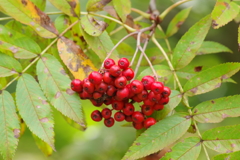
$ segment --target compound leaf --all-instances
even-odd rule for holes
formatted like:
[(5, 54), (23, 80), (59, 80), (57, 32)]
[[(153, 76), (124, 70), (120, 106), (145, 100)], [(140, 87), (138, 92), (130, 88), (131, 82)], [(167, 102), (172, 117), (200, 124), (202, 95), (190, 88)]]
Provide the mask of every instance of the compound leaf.
[(130, 0), (113, 0), (113, 5), (119, 17), (121, 18), (122, 22), (126, 23), (125, 22), (126, 20), (129, 13), (130, 15), (131, 11), (131, 4)]
[(34, 4), (35, 5), (42, 11), (44, 11), (46, 6), (46, 0), (29, 0), (32, 1)]
[(229, 48), (219, 43), (210, 41), (204, 41), (202, 44), (202, 45), (198, 51), (197, 50), (196, 55), (200, 55), (207, 54), (217, 53), (226, 52), (233, 53)]
[(0, 77), (5, 77), (20, 73), (21, 73), (22, 69), (22, 67), (20, 63), (15, 59), (10, 56), (6, 55), (7, 54), (0, 53)]
[(45, 142), (43, 141), (35, 135), (33, 133), (33, 137), (35, 141), (35, 142), (38, 147), (44, 154), (44, 155), (48, 156), (52, 155), (53, 150), (52, 150), (51, 146), (50, 146)]
[(86, 6), (87, 11), (89, 12), (93, 12), (102, 11), (105, 6), (110, 2), (113, 0), (88, 0), (88, 2)]
[(214, 160), (237, 160), (240, 156), (240, 151), (236, 151), (238, 152), (229, 153), (221, 154), (214, 157)]

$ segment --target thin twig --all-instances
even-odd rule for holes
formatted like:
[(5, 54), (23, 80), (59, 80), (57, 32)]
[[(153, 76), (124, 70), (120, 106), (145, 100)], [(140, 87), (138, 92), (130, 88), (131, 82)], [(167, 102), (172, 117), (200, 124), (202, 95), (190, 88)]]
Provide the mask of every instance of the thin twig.
[[(169, 42), (167, 37), (164, 37), (164, 39), (169, 51), (172, 52), (172, 50)], [(157, 28), (165, 34), (165, 33), (160, 25), (158, 25)]]
[(147, 13), (135, 8), (131, 8), (132, 11), (139, 14), (140, 15), (145, 18), (149, 19), (150, 18), (150, 14)]
[(140, 44), (142, 32), (139, 32), (137, 36), (137, 43), (135, 52), (131, 61), (130, 66), (132, 66), (138, 52), (139, 48), (138, 46), (140, 46)]

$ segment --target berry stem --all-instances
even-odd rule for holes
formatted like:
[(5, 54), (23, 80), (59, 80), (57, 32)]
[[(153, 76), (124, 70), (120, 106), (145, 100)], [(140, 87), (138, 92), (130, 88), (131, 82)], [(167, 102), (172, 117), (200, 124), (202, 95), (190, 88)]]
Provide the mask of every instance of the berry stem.
[(139, 14), (140, 15), (145, 18), (149, 19), (150, 18), (150, 14), (147, 14), (147, 13), (135, 8), (131, 8), (132, 11)]

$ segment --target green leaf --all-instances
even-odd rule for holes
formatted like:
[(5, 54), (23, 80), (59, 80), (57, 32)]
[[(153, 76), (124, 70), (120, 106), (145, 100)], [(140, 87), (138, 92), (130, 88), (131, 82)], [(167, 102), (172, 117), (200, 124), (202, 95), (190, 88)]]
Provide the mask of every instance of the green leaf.
[(173, 115), (156, 123), (156, 124), (152, 126), (140, 135), (134, 142), (125, 155), (123, 159), (124, 160), (132, 160), (144, 157), (151, 154), (156, 152), (171, 144), (180, 138), (186, 132), (190, 125), (191, 121), (191, 119), (184, 118), (177, 115)]
[(88, 2), (86, 6), (87, 11), (89, 12), (93, 12), (102, 11), (105, 6), (110, 2), (112, 1), (110, 0), (88, 0)]
[(53, 117), (51, 111), (50, 105), (48, 104), (46, 99), (43, 93), (40, 88), (39, 84), (36, 81), (31, 75), (27, 74), (23, 74), (18, 81), (16, 91), (16, 100), (19, 112), (22, 118), (32, 133), (39, 137), (42, 140), (48, 144), (54, 149), (54, 144)]
[(229, 153), (221, 154), (214, 157), (214, 160), (235, 160), (239, 159), (240, 155), (240, 151), (236, 151), (238, 152)]
[(196, 51), (201, 47), (201, 45), (205, 38), (211, 25), (211, 20), (209, 15), (208, 15), (192, 26), (181, 38), (177, 44), (174, 50), (172, 63), (173, 63), (174, 68), (178, 70), (188, 65), (196, 55)]
[(52, 105), (59, 111), (64, 115), (70, 118), (80, 125), (84, 129), (86, 129), (86, 125), (84, 120), (84, 116), (80, 101), (78, 94), (71, 90), (70, 87), (71, 80), (70, 79), (63, 69), (63, 68), (56, 58), (48, 54), (46, 54), (38, 61), (37, 68), (37, 73), (40, 84), (46, 96)]
[(170, 99), (169, 103), (166, 105), (164, 105), (164, 109), (159, 111), (155, 111), (152, 115), (151, 117), (153, 117), (158, 121), (164, 119), (168, 114), (169, 116), (170, 111), (171, 113), (176, 106), (177, 108), (177, 105), (181, 102), (182, 98), (182, 96), (180, 92), (176, 90), (172, 90), (171, 92)]
[(64, 119), (65, 119), (68, 124), (77, 129), (83, 131), (86, 129), (84, 128), (80, 125), (71, 119), (63, 115), (62, 115)]
[(220, 122), (226, 118), (229, 117), (236, 117), (240, 116), (240, 95), (234, 95), (236, 96), (222, 97), (224, 98), (215, 99), (203, 102), (196, 106), (193, 111), (194, 115), (194, 119), (199, 122), (204, 123), (216, 123)]
[(51, 146), (50, 146), (35, 135), (33, 133), (33, 137), (35, 141), (35, 142), (40, 150), (44, 153), (44, 155), (48, 156), (52, 155), (53, 150), (52, 150)]
[[(86, 41), (90, 47), (98, 56), (101, 60), (101, 61), (105, 61), (104, 60), (106, 56), (108, 52), (109, 53), (114, 46), (114, 45), (110, 37), (106, 31), (103, 32), (100, 36), (96, 37), (91, 36), (87, 34), (87, 33), (83, 31), (83, 35)], [(115, 50), (111, 56), (111, 58), (116, 59), (117, 59), (118, 55), (117, 51)]]
[(214, 8), (211, 14), (212, 21), (212, 25), (214, 29), (217, 29), (223, 26), (231, 21), (238, 15), (239, 11), (239, 6), (235, 3), (230, 1), (233, 1), (231, 0), (218, 0), (216, 3)]
[(13, 158), (16, 149), (18, 144), (20, 133), (20, 124), (19, 119), (16, 113), (17, 112), (16, 107), (14, 103), (14, 101), (10, 93), (4, 90), (2, 91), (0, 91), (0, 122), (1, 120), (0, 127), (0, 150), (1, 154), (3, 157), (3, 159), (10, 160)]
[(15, 58), (26, 59), (28, 59), (36, 57), (41, 51), (41, 50), (37, 43), (35, 42), (31, 39), (15, 31), (4, 27), (5, 26), (0, 25), (0, 49), (6, 50), (12, 52)]
[(238, 31), (238, 50), (240, 50), (240, 26), (239, 24)]
[(0, 0), (0, 7), (2, 7), (6, 12), (9, 15), (18, 21), (20, 21), (20, 22), (30, 26), (41, 36), (47, 38), (52, 38), (56, 37), (58, 33), (50, 19), (45, 13), (40, 10), (29, 0), (15, 1), (17, 0)]
[(184, 23), (190, 12), (191, 8), (187, 8), (181, 11), (177, 14), (176, 15), (171, 21), (168, 26), (166, 33), (166, 36), (169, 37), (175, 34), (176, 32), (177, 34), (177, 32), (183, 23)]
[(83, 28), (85, 32), (92, 36), (100, 36), (104, 30), (105, 30), (108, 25), (108, 24), (103, 21), (98, 20), (94, 18), (94, 17), (90, 15), (87, 15), (81, 18), (81, 22), (82, 28)]
[(165, 156), (160, 159), (162, 160), (193, 160), (197, 160), (198, 157), (200, 153), (201, 149), (201, 142), (200, 138), (196, 137), (189, 137), (180, 142), (176, 144), (172, 147), (170, 152), (167, 152)]
[(229, 48), (219, 43), (210, 41), (204, 41), (202, 44), (202, 45), (198, 51), (197, 50), (196, 55), (200, 55), (207, 54), (217, 53), (226, 52), (233, 53)]
[(128, 15), (131, 13), (131, 4), (130, 0), (112, 0), (113, 4), (114, 7), (119, 17), (121, 18), (122, 22), (124, 22), (125, 24)]
[(62, 11), (66, 14), (70, 16), (76, 17), (80, 17), (80, 4), (78, 0), (49, 0), (55, 7)]
[(20, 63), (15, 59), (10, 56), (6, 55), (2, 53), (0, 53), (0, 77), (5, 77), (20, 73), (21, 73), (22, 69), (22, 67)]
[[(55, 25), (57, 30), (58, 30), (58, 32), (62, 33), (65, 29), (71, 25), (71, 21), (68, 15), (61, 15), (57, 17), (54, 22)], [(71, 30), (68, 30), (64, 35), (64, 37), (68, 37), (68, 38), (73, 36)]]
[(44, 11), (46, 6), (46, 0), (29, 0), (35, 4), (33, 5), (35, 5), (42, 11)]
[(232, 125), (230, 126), (223, 126), (211, 129), (204, 132), (202, 136), (203, 142), (203, 144), (207, 146), (209, 148), (216, 151), (217, 152), (224, 153), (228, 153), (238, 151), (240, 150), (240, 136), (239, 132), (240, 128), (240, 125)]
[(191, 96), (200, 94), (205, 93), (212, 90), (217, 88), (220, 87), (221, 83), (222, 83), (222, 79), (226, 79), (230, 77), (239, 71), (240, 67), (240, 63), (224, 63), (226, 64), (221, 64), (205, 70), (203, 71), (202, 71), (194, 76), (188, 81), (187, 82), (184, 87), (185, 94)]

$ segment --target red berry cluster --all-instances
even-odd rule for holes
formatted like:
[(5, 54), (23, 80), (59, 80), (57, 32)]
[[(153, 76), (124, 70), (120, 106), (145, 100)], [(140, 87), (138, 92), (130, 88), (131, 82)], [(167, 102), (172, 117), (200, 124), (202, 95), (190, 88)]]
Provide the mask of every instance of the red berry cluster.
[[(71, 87), (74, 91), (78, 92), (81, 99), (89, 99), (95, 107), (100, 107), (103, 103), (107, 105), (112, 105), (112, 109), (104, 108), (102, 111), (96, 110), (92, 112), (91, 117), (94, 121), (101, 121), (104, 117), (104, 124), (108, 127), (114, 126), (115, 121), (121, 122), (125, 120), (132, 123), (135, 129), (148, 128), (156, 123), (156, 120), (150, 116), (156, 111), (163, 109), (165, 104), (169, 103), (169, 96), (171, 92), (170, 88), (164, 86), (161, 82), (155, 81), (154, 77), (148, 76), (143, 77), (141, 81), (135, 80), (129, 83), (134, 77), (134, 72), (129, 66), (129, 62), (127, 58), (121, 58), (116, 65), (114, 61), (110, 58), (104, 61), (104, 68), (100, 73), (96, 71), (91, 72), (89, 76), (82, 81), (78, 79), (74, 79), (71, 83)], [(140, 103), (141, 111), (135, 111), (134, 103), (136, 102)], [(114, 116), (112, 117), (112, 110), (116, 110)]]

